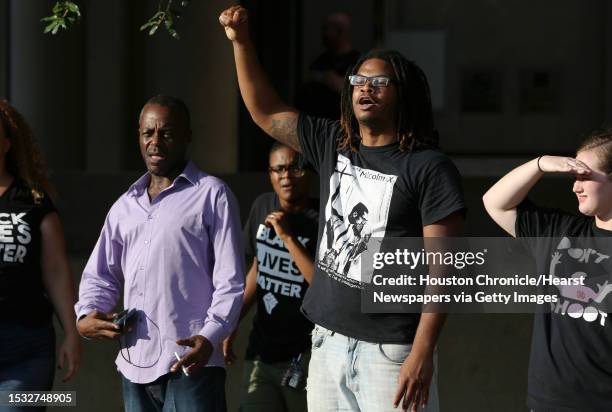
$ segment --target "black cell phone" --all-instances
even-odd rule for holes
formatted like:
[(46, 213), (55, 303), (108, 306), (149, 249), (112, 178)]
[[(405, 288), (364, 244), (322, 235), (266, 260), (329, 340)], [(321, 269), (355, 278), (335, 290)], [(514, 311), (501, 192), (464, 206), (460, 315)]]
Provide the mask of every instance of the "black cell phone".
[(113, 321), (113, 323), (119, 325), (121, 331), (123, 331), (135, 318), (137, 314), (137, 310), (135, 308), (119, 312)]

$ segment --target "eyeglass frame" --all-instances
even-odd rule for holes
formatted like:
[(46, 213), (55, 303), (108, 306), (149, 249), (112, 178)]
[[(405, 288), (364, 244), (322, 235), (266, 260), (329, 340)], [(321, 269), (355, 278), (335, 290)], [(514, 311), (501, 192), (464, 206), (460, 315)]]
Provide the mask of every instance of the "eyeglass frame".
[[(348, 75), (350, 86), (364, 86), (368, 81), (372, 87), (388, 87), (390, 83), (395, 83), (396, 80), (388, 76), (382, 75), (374, 76), (370, 77), (362, 75)], [(357, 78), (362, 78), (366, 80), (362, 84), (354, 84), (353, 81)], [(385, 84), (374, 84), (374, 80), (382, 79), (386, 80)]]
[(302, 177), (305, 175), (306, 169), (298, 165), (294, 164), (287, 165), (281, 165), (273, 167), (268, 167), (268, 172), (273, 173), (279, 176), (283, 176), (286, 172), (289, 176), (296, 177)]

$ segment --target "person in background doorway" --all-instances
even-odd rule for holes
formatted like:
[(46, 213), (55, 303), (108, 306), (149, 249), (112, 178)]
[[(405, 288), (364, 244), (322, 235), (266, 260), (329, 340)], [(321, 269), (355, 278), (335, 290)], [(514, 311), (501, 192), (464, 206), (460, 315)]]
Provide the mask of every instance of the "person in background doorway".
[(351, 68), (359, 58), (360, 53), (353, 48), (351, 40), (351, 18), (347, 13), (337, 12), (325, 16), (321, 29), (321, 39), (325, 50), (310, 64), (307, 76), (307, 81), (298, 91), (296, 98), (296, 108), (314, 116), (336, 120), (340, 119), (340, 96), (347, 70)]

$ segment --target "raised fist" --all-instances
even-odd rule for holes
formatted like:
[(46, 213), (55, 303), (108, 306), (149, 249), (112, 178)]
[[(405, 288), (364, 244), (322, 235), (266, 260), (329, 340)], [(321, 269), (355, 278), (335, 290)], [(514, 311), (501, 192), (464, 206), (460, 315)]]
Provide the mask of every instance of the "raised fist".
[(240, 6), (232, 6), (221, 13), (219, 17), (219, 21), (221, 25), (225, 30), (226, 35), (229, 40), (241, 42), (248, 37), (248, 13), (246, 9)]

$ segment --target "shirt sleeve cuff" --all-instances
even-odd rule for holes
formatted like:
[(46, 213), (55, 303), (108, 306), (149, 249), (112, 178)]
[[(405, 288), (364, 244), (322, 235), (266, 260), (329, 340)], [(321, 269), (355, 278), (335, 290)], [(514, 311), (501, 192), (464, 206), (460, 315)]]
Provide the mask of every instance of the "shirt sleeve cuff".
[(228, 335), (221, 326), (212, 322), (207, 322), (204, 326), (200, 331), (199, 334), (204, 337), (208, 339), (214, 347), (219, 346), (222, 342)]
[(97, 308), (90, 304), (81, 304), (78, 302), (74, 305), (77, 322), (77, 324), (80, 318), (87, 315), (97, 309)]

